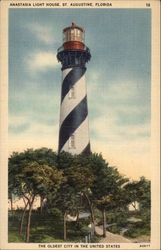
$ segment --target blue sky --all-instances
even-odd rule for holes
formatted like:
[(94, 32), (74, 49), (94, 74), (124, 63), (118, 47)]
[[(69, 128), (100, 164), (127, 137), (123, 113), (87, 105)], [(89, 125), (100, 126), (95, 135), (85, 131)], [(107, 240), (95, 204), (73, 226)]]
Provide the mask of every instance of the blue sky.
[(69, 26), (74, 21), (85, 29), (85, 38), (86, 44), (90, 49), (92, 57), (87, 66), (86, 80), (87, 84), (90, 135), (92, 151), (101, 152), (111, 165), (116, 165), (122, 173), (133, 178), (144, 175), (150, 178), (150, 167), (148, 163), (150, 155), (150, 106), (151, 78), (151, 13), (149, 9), (28, 9), (10, 9), (9, 14), (9, 132), (10, 152), (17, 150), (21, 150), (32, 147), (35, 148), (45, 146), (57, 150), (58, 144), (59, 108), (60, 102), (61, 80), (61, 66), (57, 61), (56, 56), (57, 50), (62, 44), (62, 31), (64, 27)]

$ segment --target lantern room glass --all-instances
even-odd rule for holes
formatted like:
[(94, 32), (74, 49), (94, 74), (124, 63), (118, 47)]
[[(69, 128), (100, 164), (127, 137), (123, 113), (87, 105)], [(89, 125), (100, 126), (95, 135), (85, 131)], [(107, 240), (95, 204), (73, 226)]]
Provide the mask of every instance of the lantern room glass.
[(83, 32), (78, 28), (68, 28), (70, 29), (66, 29), (63, 33), (63, 43), (71, 41), (78, 41), (84, 43), (84, 32)]

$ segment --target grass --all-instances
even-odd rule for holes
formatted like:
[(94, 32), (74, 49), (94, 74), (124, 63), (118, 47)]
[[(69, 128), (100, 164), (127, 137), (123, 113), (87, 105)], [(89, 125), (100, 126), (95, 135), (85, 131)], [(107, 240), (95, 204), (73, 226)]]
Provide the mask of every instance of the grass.
[[(150, 238), (150, 210), (145, 210), (143, 211), (138, 210), (134, 211), (127, 211), (123, 212), (123, 213), (119, 211), (115, 211), (107, 213), (107, 221), (109, 224), (112, 223), (116, 223), (116, 225), (114, 225), (108, 228), (108, 231), (115, 234), (121, 234), (122, 232), (122, 228), (126, 229), (128, 230), (124, 232), (123, 236), (124, 236), (130, 239), (136, 239), (141, 237), (141, 238), (145, 237), (146, 238)], [(141, 220), (142, 221), (133, 222), (129, 222), (128, 219), (130, 218), (133, 217)]]
[(136, 223), (131, 223), (129, 224), (129, 228), (124, 234), (124, 236), (131, 238), (137, 238), (141, 236), (150, 236), (150, 228), (148, 224), (144, 222), (134, 222)]
[(13, 231), (9, 233), (8, 238), (8, 242), (20, 243), (24, 242), (24, 241), (23, 237), (18, 234), (17, 231)]
[[(46, 214), (40, 215), (40, 211), (33, 211), (31, 220), (30, 237), (30, 242), (34, 243), (41, 242), (39, 243), (60, 242), (64, 242), (63, 237), (63, 225), (62, 214), (55, 210), (50, 214)], [(142, 237), (150, 237), (150, 220), (147, 213), (143, 214), (143, 213), (134, 211), (127, 214), (125, 212), (123, 217), (120, 213), (107, 213), (108, 217), (106, 222), (111, 223), (115, 222), (117, 224), (108, 228), (108, 231), (115, 234), (121, 234), (122, 228), (127, 228), (127, 231), (124, 232), (123, 236), (127, 237), (130, 239), (136, 239)], [(89, 217), (78, 222), (67, 222), (67, 242), (85, 242), (85, 236), (91, 232), (87, 225), (90, 223)], [(26, 217), (24, 223), (23, 232), (21, 236), (19, 233), (19, 228), (22, 211), (16, 210), (13, 217), (9, 212), (9, 219), (8, 230), (9, 228), (8, 236), (9, 242), (14, 242), (16, 243), (21, 242), (25, 242), (25, 231), (27, 219)], [(143, 221), (137, 222), (129, 222), (126, 220), (132, 216), (136, 218), (139, 218)], [(100, 238), (96, 237), (93, 237), (92, 242), (99, 242)], [(101, 218), (100, 223), (102, 224)]]
[[(55, 215), (40, 215), (40, 213), (35, 211), (33, 211), (31, 219), (30, 238), (30, 243), (34, 243), (38, 242), (42, 243), (57, 242), (64, 242), (63, 237), (63, 224), (62, 217), (60, 217), (57, 213), (56, 217)], [(65, 242), (84, 242), (85, 240), (85, 236), (89, 234), (90, 230), (88, 227), (89, 221), (88, 219), (83, 219), (85, 220), (81, 220), (79, 223), (73, 222), (67, 222), (67, 241)], [(25, 230), (26, 226), (27, 218), (25, 218), (22, 235), (19, 234), (19, 228), (21, 215), (22, 211), (15, 211), (13, 216), (12, 217), (10, 213), (9, 215), (8, 234), (8, 241), (17, 243), (20, 242), (25, 242)], [(98, 241), (97, 237), (93, 237), (93, 242), (98, 242)]]
[(143, 210), (131, 212), (131, 216), (141, 220), (142, 221), (133, 222), (129, 222), (128, 225), (128, 229), (124, 234), (124, 236), (134, 239), (135, 238), (143, 237), (143, 236), (151, 238), (150, 237), (150, 230), (151, 232), (150, 223), (150, 211), (149, 209), (145, 209), (142, 211)]

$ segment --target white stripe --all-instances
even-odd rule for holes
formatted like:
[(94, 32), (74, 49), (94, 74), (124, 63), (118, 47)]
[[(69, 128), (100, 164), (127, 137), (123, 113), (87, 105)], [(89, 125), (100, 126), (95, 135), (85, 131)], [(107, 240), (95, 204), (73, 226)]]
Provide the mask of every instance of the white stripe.
[(82, 152), (88, 144), (89, 142), (89, 134), (88, 119), (88, 115), (86, 118), (77, 129), (74, 133), (75, 141), (75, 148), (69, 148), (69, 140), (66, 142), (61, 150), (61, 151), (65, 151), (70, 153), (73, 154), (78, 154), (82, 153)]
[(75, 97), (73, 98), (69, 98), (69, 92), (65, 97), (61, 105), (60, 116), (60, 127), (64, 120), (68, 115), (80, 102), (86, 95), (86, 88), (85, 75), (83, 75), (74, 86), (74, 91)]
[(72, 69), (73, 68), (68, 68), (64, 70), (63, 69), (62, 76), (62, 83), (63, 81), (67, 75), (68, 73), (69, 75), (69, 73)]

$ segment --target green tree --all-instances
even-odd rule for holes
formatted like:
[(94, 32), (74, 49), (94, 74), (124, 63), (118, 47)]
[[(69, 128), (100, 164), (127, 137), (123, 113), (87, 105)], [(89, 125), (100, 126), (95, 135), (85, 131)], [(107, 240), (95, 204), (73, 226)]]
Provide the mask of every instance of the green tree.
[(59, 187), (61, 182), (62, 177), (61, 172), (56, 169), (52, 168), (45, 164), (41, 165), (39, 163), (35, 162), (31, 162), (31, 163), (25, 166), (23, 170), (23, 175), (24, 175), (21, 181), (22, 181), (22, 193), (23, 195), (27, 200), (29, 204), (28, 219), (27, 223), (26, 236), (26, 242), (29, 242), (30, 229), (30, 225), (32, 209), (33, 204), (36, 196), (39, 195), (41, 196), (43, 194), (47, 195), (48, 191), (49, 192), (55, 193)]
[(89, 161), (85, 156), (81, 155), (74, 155), (74, 156), (68, 153), (64, 152), (62, 152), (62, 153), (58, 155), (58, 168), (62, 170), (64, 178), (61, 187), (58, 191), (56, 196), (53, 202), (53, 195), (51, 201), (51, 206), (56, 206), (62, 211), (64, 223), (64, 240), (66, 240), (67, 236), (66, 220), (67, 214), (73, 215), (77, 215), (77, 219), (79, 219), (79, 213), (80, 201), (82, 197), (83, 194), (86, 193), (92, 184), (93, 180), (94, 179)]
[(9, 161), (9, 184), (14, 188), (14, 192), (20, 197), (24, 197), (27, 201), (26, 205), (24, 210), (25, 212), (27, 205), (29, 206), (28, 215), (26, 234), (26, 242), (29, 242), (30, 229), (30, 225), (32, 209), (35, 198), (37, 195), (42, 196), (46, 195), (50, 192), (56, 192), (60, 185), (62, 179), (62, 175), (61, 171), (58, 171), (53, 165), (52, 167), (42, 161), (40, 163), (37, 161), (33, 161), (34, 155), (34, 150), (29, 150), (25, 152), (18, 154), (13, 154)]
[[(95, 230), (96, 220), (95, 222), (94, 208), (97, 207), (102, 211), (103, 217), (103, 232), (104, 238), (106, 235), (106, 209), (123, 204), (123, 190), (122, 185), (129, 180), (120, 175), (116, 168), (109, 167), (107, 162), (103, 158), (101, 154), (92, 154), (84, 156), (85, 155), (72, 156), (68, 153), (63, 153), (59, 155), (59, 162), (61, 162), (61, 167), (64, 172), (64, 176), (66, 176), (68, 185), (74, 190), (76, 197), (79, 194), (84, 196), (87, 202), (89, 211), (90, 211), (92, 224), (93, 224), (95, 234), (98, 235), (97, 231)], [(75, 203), (76, 209), (79, 214), (79, 205)]]
[[(134, 181), (130, 182), (126, 185), (125, 186), (126, 194), (126, 198), (128, 202), (128, 204), (132, 204), (135, 209), (135, 211), (133, 212), (135, 216), (141, 220), (139, 222), (133, 223), (129, 230), (126, 233), (126, 235), (132, 237), (136, 237), (142, 235), (150, 235), (150, 231), (151, 207), (151, 184), (149, 180), (148, 180), (144, 177), (140, 177), (139, 181)], [(139, 209), (136, 209), (136, 201), (139, 205)]]
[(88, 193), (89, 193), (92, 186), (93, 185), (94, 177), (90, 163), (88, 156), (80, 155), (76, 156), (75, 156), (72, 163), (68, 169), (67, 174), (68, 181), (70, 184), (75, 190), (77, 194), (77, 196), (79, 196), (80, 201), (77, 207), (77, 217), (79, 220), (79, 206), (83, 207), (82, 199), (83, 195), (85, 198)]
[(20, 227), (19, 232), (20, 230), (20, 234), (22, 233), (22, 229), (24, 220), (25, 214), (28, 204), (28, 202), (26, 203), (25, 199), (22, 194), (21, 189), (21, 183), (18, 177), (18, 176), (21, 171), (21, 169), (22, 165), (26, 163), (24, 160), (24, 153), (12, 152), (14, 153), (10, 156), (8, 166), (8, 198), (11, 199), (11, 210), (13, 215), (13, 208), (12, 206), (13, 200), (12, 196), (15, 195), (15, 197), (22, 198), (23, 198), (25, 205), (21, 218)]
[[(34, 150), (31, 148), (32, 149), (28, 149), (23, 152), (20, 153), (14, 152), (13, 153), (9, 158), (9, 181), (8, 185), (9, 189), (8, 188), (9, 194), (9, 198), (11, 198), (11, 192), (13, 192), (13, 184), (12, 177), (13, 169), (10, 177), (10, 166), (16, 165), (15, 171), (15, 175), (19, 170), (19, 167), (21, 170), (21, 166), (22, 166), (34, 161), (39, 163), (42, 164), (46, 164), (52, 167), (53, 166), (57, 167), (57, 154), (50, 149), (46, 148), (42, 148)], [(42, 214), (42, 207), (43, 201), (45, 197), (43, 195), (39, 198), (41, 198), (41, 208), (40, 210)], [(15, 192), (17, 196), (21, 195), (19, 193), (15, 189), (14, 194)], [(25, 209), (24, 207), (24, 211), (25, 213)], [(26, 208), (26, 203), (25, 206)]]
[[(103, 218), (103, 236), (106, 237), (106, 213), (108, 210), (119, 206), (119, 207), (127, 205), (124, 199), (124, 187), (123, 189), (124, 184), (128, 182), (128, 179), (119, 174), (118, 170), (116, 168), (108, 166), (108, 163), (105, 162), (101, 155), (100, 155), (96, 157), (98, 157), (97, 163), (98, 162), (93, 168), (95, 179), (94, 184), (91, 189), (94, 203), (102, 212)], [(96, 173), (99, 171), (99, 174)], [(98, 167), (99, 165), (99, 169), (98, 171)]]
[(140, 177), (140, 180), (138, 181), (134, 181), (127, 183), (126, 187), (125, 185), (126, 194), (126, 198), (129, 204), (130, 202), (135, 209), (136, 211), (136, 200), (140, 205), (140, 209), (150, 208), (151, 204), (151, 188), (150, 181), (148, 180), (144, 177)]
[(58, 210), (61, 211), (62, 215), (63, 225), (63, 238), (65, 242), (67, 239), (67, 216), (68, 214), (73, 215), (75, 215), (77, 211), (77, 206), (79, 199), (75, 190), (68, 182), (68, 180), (66, 176), (63, 176), (63, 179), (60, 187), (57, 191), (55, 195), (53, 195), (53, 191), (52, 193), (51, 191), (47, 197), (47, 206), (49, 211), (54, 208), (60, 209)]

